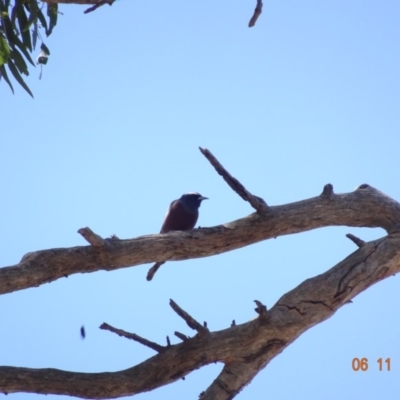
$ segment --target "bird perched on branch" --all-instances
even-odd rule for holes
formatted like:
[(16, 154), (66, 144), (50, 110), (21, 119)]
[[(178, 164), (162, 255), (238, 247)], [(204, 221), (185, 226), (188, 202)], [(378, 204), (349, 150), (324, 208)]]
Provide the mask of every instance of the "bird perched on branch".
[[(175, 200), (171, 203), (163, 224), (160, 233), (167, 233), (173, 231), (181, 231), (193, 229), (197, 221), (199, 214), (199, 208), (202, 201), (208, 198), (201, 195), (195, 192), (191, 192), (182, 195), (179, 199)], [(159, 268), (165, 262), (157, 262), (149, 269), (147, 276), (147, 280), (150, 281)]]

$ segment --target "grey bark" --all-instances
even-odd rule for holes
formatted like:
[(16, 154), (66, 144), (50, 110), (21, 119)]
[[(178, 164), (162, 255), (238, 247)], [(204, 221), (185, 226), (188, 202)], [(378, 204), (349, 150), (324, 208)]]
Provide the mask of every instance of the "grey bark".
[(53, 393), (93, 399), (112, 398), (137, 394), (174, 382), (194, 370), (214, 362), (225, 363), (222, 372), (202, 395), (201, 399), (231, 400), (273, 358), (308, 329), (332, 316), (337, 310), (370, 286), (400, 271), (400, 204), (377, 190), (367, 185), (362, 185), (351, 193), (337, 195), (333, 193), (331, 185), (327, 185), (320, 196), (299, 202), (269, 208), (265, 213), (251, 215), (245, 218), (215, 227), (158, 235), (151, 235), (129, 240), (96, 240), (97, 245), (62, 249), (51, 249), (28, 254), (17, 265), (0, 269), (0, 292), (6, 293), (40, 285), (73, 273), (93, 272), (102, 269), (109, 270), (163, 260), (183, 260), (191, 258), (211, 256), (282, 235), (297, 233), (326, 226), (341, 225), (360, 227), (381, 227), (388, 232), (388, 236), (366, 243), (352, 239), (360, 248), (334, 267), (322, 274), (306, 280), (294, 289), (282, 296), (272, 308), (252, 321), (215, 332), (203, 332), (179, 344), (164, 347), (157, 355), (127, 370), (111, 373), (80, 373), (48, 369), (36, 369), (0, 366), (0, 391), (8, 393), (18, 392)]

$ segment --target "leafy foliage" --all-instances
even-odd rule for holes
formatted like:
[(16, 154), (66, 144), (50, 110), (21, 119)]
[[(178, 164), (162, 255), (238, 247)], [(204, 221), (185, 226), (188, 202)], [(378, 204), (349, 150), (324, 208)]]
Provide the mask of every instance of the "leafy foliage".
[[(41, 43), (41, 51), (36, 61), (37, 64), (46, 64), (50, 53), (49, 50), (43, 42), (41, 33), (43, 30), (48, 37), (57, 23), (58, 11), (58, 4), (49, 3), (46, 5), (42, 3), (39, 5), (38, 0), (15, 0), (12, 5), (10, 0), (0, 0), (0, 76), (9, 86), (14, 94), (14, 89), (10, 80), (8, 73), (11, 73), (15, 80), (33, 97), (32, 93), (24, 81), (21, 75), (29, 75), (27, 62), (34, 66), (35, 65), (31, 57), (32, 52), (35, 51), (38, 37)], [(44, 6), (47, 8), (46, 17), (43, 13)]]

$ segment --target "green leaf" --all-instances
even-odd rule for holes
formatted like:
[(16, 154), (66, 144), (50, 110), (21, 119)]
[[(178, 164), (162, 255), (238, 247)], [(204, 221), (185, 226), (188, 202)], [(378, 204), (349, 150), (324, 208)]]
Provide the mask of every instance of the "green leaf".
[(1, 66), (6, 63), (10, 54), (10, 49), (7, 42), (3, 36), (1, 34), (0, 37), (0, 66)]
[(9, 59), (7, 64), (10, 70), (14, 77), (17, 81), (27, 92), (33, 99), (34, 97), (28, 86), (26, 84), (22, 78), (17, 68), (12, 61), (12, 60)]
[(38, 36), (39, 35), (38, 30), (38, 23), (36, 22), (33, 27), (32, 34), (32, 41), (33, 49), (36, 49), (36, 45)]
[(13, 94), (14, 94), (14, 90), (12, 85), (8, 77), (5, 67), (5, 65), (1, 65), (0, 68), (0, 77), (3, 77), (5, 81), (6, 81), (10, 88)]
[(9, 16), (2, 18), (2, 31), (6, 38), (10, 44), (11, 46), (12, 40), (16, 35), (15, 34), (15, 30), (11, 22)]
[(43, 43), (41, 45), (41, 49), (45, 54), (45, 55), (49, 56), (50, 54), (50, 52), (47, 46)]
[(49, 3), (47, 7), (47, 14), (49, 18), (49, 28), (46, 32), (47, 36), (49, 36), (52, 32), (57, 23), (58, 13), (58, 4), (56, 3)]
[(16, 6), (15, 4), (11, 11), (10, 21), (11, 21), (13, 29), (16, 31), (18, 31), (16, 24), (16, 22), (17, 10), (19, 5), (17, 4)]
[(32, 25), (32, 24), (36, 23), (37, 19), (37, 15), (38, 7), (36, 0), (29, 0), (29, 11), (30, 13), (27, 24), (26, 25), (23, 30), (23, 32), (28, 31)]
[[(20, 40), (16, 35), (13, 39), (13, 44), (19, 47), (22, 52), (29, 62), (33, 65), (35, 65), (31, 57), (23, 43)], [(13, 47), (15, 47), (14, 45)]]
[(41, 24), (46, 31), (46, 33), (48, 29), (47, 25), (47, 22), (41, 10), (39, 8), (37, 11), (37, 16)]
[(10, 58), (14, 61), (20, 73), (22, 73), (26, 75), (29, 75), (27, 65), (24, 60), (22, 56), (18, 51), (17, 49), (13, 49), (10, 54)]
[[(21, 37), (22, 35), (22, 40), (25, 46), (31, 51), (32, 51), (31, 37), (30, 35), (28, 23), (28, 19), (24, 8), (22, 4), (21, 6), (18, 7), (17, 12), (18, 21)], [(28, 26), (28, 30), (24, 30), (26, 26)]]

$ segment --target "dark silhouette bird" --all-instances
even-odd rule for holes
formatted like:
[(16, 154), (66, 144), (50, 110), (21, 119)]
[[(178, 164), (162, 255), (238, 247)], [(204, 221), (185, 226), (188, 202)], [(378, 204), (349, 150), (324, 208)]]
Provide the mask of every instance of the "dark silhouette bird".
[[(179, 199), (175, 200), (171, 203), (163, 224), (160, 233), (167, 233), (173, 231), (181, 231), (193, 229), (197, 221), (199, 214), (199, 208), (202, 201), (209, 198), (200, 195), (199, 193), (191, 192), (182, 195)], [(150, 281), (161, 265), (165, 263), (166, 262), (158, 262), (153, 265), (148, 272), (147, 276), (147, 280)]]

